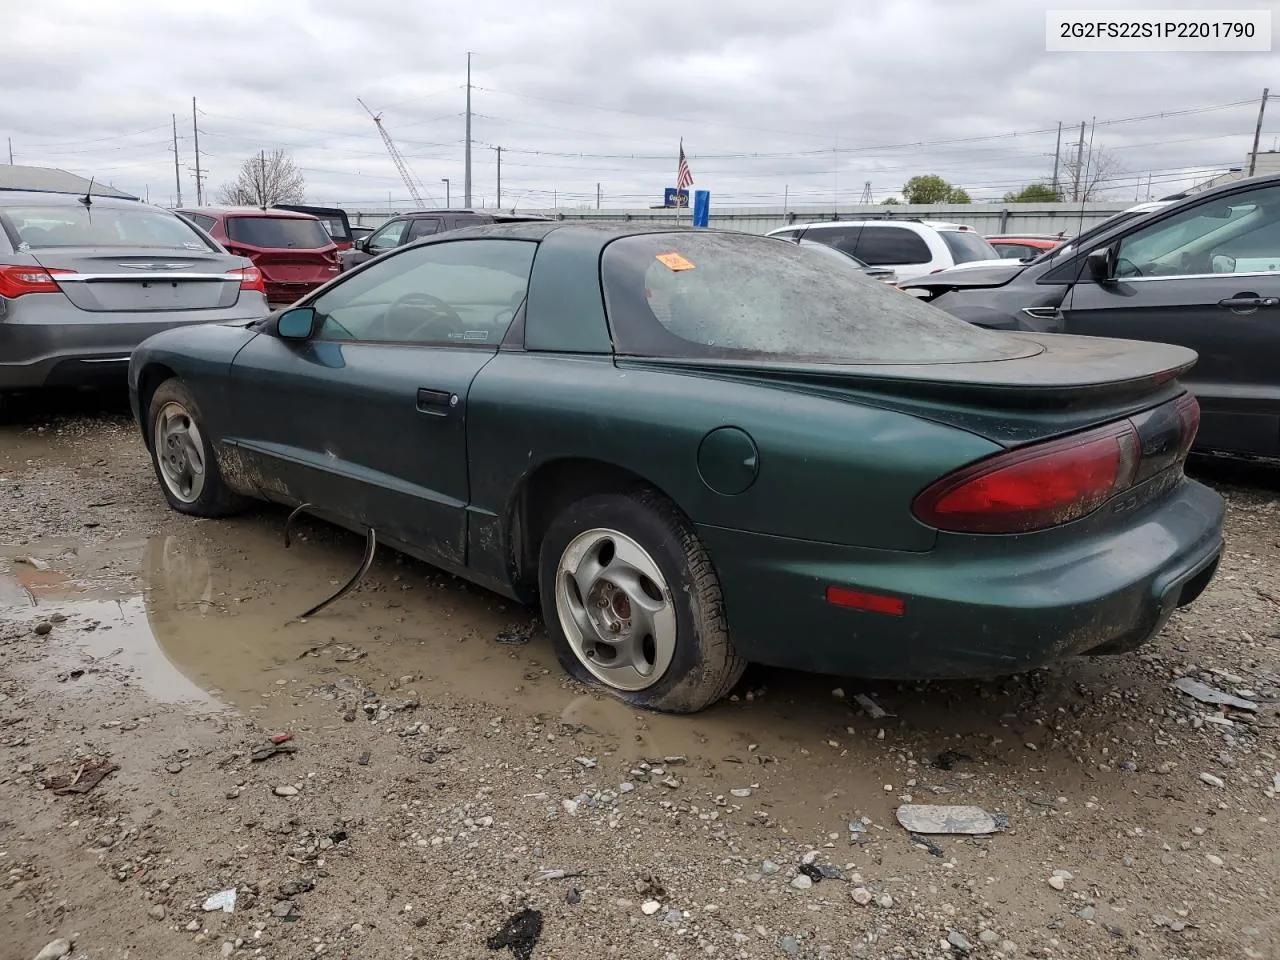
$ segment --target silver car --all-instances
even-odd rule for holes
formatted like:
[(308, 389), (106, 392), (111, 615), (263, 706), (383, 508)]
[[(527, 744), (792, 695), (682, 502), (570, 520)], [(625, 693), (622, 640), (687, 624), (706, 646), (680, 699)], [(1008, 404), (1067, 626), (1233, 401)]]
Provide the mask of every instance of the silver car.
[(214, 240), (177, 214), (136, 201), (40, 192), (0, 191), (0, 392), (50, 386), (80, 386), (125, 379), (131, 349), (156, 332), (179, 325), (252, 319), (269, 314), (261, 274), (248, 258), (228, 254)]

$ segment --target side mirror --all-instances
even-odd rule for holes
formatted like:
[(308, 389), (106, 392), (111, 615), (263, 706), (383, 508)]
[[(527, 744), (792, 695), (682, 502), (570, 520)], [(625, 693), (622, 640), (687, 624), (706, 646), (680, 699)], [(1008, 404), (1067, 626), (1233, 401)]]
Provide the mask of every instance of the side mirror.
[(277, 321), (277, 333), (281, 338), (290, 340), (303, 341), (310, 339), (312, 335), (316, 318), (316, 312), (314, 308), (309, 306), (289, 309), (280, 314)]
[(1113, 278), (1112, 274), (1111, 253), (1110, 248), (1102, 248), (1091, 251), (1086, 257), (1086, 268), (1090, 277), (1094, 282), (1101, 283), (1110, 282)]
[(1211, 262), (1211, 269), (1213, 273), (1218, 273), (1227, 274), (1234, 273), (1236, 269), (1236, 259), (1227, 255), (1218, 254), (1213, 256)]

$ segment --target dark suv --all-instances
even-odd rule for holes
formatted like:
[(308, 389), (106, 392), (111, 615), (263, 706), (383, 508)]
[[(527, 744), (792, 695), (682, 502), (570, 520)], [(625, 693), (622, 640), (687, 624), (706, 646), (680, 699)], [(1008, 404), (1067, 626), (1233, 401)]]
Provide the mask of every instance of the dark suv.
[(1184, 198), (1145, 215), (1089, 233), (1028, 263), (947, 271), (903, 283), (904, 287), (963, 320), (985, 327), (1120, 338), (1178, 344), (1196, 350), (1200, 359), (1182, 379), (1199, 399), (1203, 415), (1196, 443), (1199, 450), (1280, 459), (1280, 173), (1245, 179)]
[(543, 216), (494, 213), (465, 209), (446, 209), (442, 210), (420, 210), (392, 217), (365, 239), (356, 243), (355, 248), (342, 253), (343, 270), (347, 270), (390, 250), (421, 238), (450, 230), (471, 226), (503, 222), (535, 221), (551, 219)]

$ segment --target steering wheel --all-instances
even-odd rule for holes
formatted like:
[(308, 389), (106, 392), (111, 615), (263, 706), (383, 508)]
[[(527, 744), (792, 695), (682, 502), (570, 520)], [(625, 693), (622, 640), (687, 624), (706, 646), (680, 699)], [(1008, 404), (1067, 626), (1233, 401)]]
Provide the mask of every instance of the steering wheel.
[(395, 314), (403, 307), (413, 307), (429, 316), (410, 331), (405, 331), (403, 339), (413, 339), (420, 331), (434, 324), (447, 325), (447, 332), (459, 331), (465, 326), (464, 321), (450, 305), (439, 298), (427, 293), (415, 291), (401, 296), (391, 303), (382, 317), (370, 326), (370, 333), (380, 336), (396, 331)]

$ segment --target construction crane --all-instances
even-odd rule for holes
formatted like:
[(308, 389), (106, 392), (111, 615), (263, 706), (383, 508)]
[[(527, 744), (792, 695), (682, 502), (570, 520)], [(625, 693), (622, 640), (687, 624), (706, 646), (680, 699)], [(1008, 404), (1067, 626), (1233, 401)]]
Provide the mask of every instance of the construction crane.
[(358, 101), (374, 121), (380, 135), (397, 169), (411, 196), (419, 208), (424, 208), (425, 204), (414, 179), (403, 157), (384, 127), (381, 118), (381, 114), (376, 114), (358, 97)]

